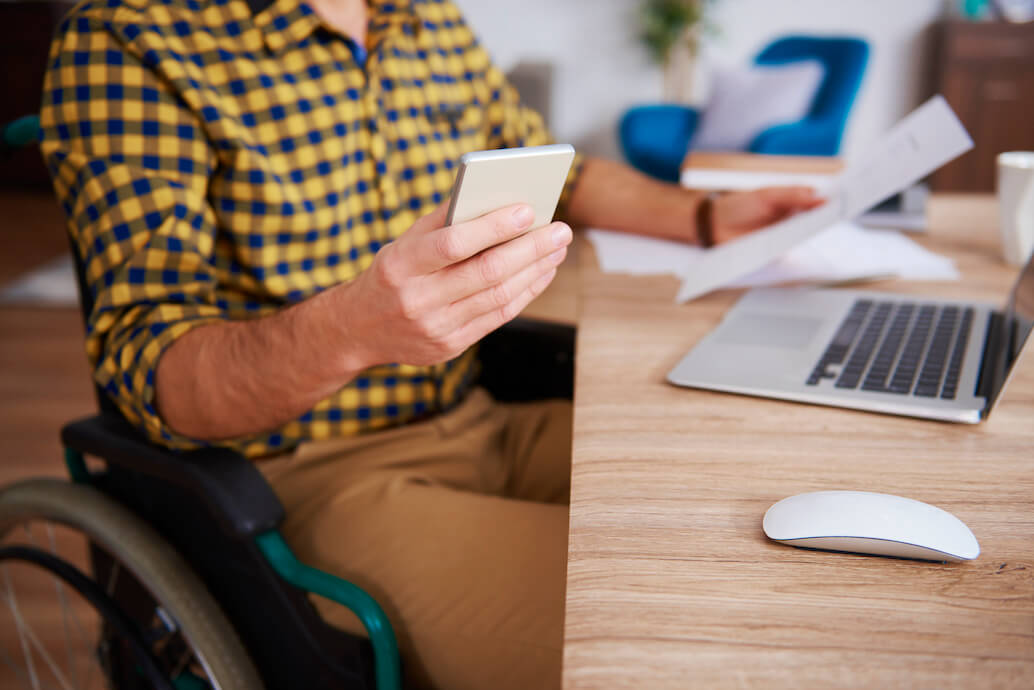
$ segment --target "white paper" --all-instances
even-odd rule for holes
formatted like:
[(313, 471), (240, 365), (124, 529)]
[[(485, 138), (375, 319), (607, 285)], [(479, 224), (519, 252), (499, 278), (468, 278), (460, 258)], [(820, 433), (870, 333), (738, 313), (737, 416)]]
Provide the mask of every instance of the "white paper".
[(698, 247), (679, 242), (630, 234), (624, 232), (596, 229), (586, 230), (587, 237), (593, 245), (600, 268), (606, 273), (620, 273), (636, 275), (647, 275), (670, 274), (677, 276), (683, 276), (686, 266), (699, 259), (704, 250)]
[[(780, 257), (761, 268), (727, 283), (726, 287), (754, 287), (793, 283), (821, 283), (883, 276), (914, 280), (957, 280), (958, 273), (952, 260), (924, 249), (912, 240), (893, 231), (867, 230), (852, 222), (839, 222), (796, 246)], [(595, 229), (587, 231), (587, 236), (594, 247), (601, 269), (609, 273), (682, 275), (687, 267), (704, 258), (705, 250), (678, 242), (637, 236), (620, 232)]]
[(704, 251), (699, 260), (686, 267), (682, 275), (682, 284), (676, 298), (680, 303), (730, 284), (734, 280), (761, 268), (817, 233), (843, 219), (839, 198), (835, 196), (818, 208), (800, 213), (758, 232)]
[(78, 304), (78, 298), (74, 266), (71, 256), (65, 255), (47, 262), (41, 267), (22, 276), (0, 290), (0, 303), (26, 304), (42, 306), (73, 306)]
[(857, 163), (850, 163), (840, 177), (839, 184), (844, 206), (844, 218), (853, 218), (885, 199), (909, 186), (971, 148), (974, 144), (965, 129), (943, 97), (937, 94), (898, 123)]
[(755, 287), (791, 283), (820, 283), (872, 278), (880, 276), (912, 280), (958, 280), (959, 274), (952, 260), (927, 250), (908, 238), (894, 231), (865, 229), (852, 222), (845, 221), (836, 224), (807, 240), (764, 267), (731, 282), (728, 287)]
[(896, 125), (877, 145), (870, 149), (860, 163), (851, 165), (828, 190), (828, 201), (821, 207), (795, 216), (757, 232), (708, 250), (701, 259), (688, 266), (683, 275), (683, 282), (676, 299), (683, 302), (723, 286), (770, 263), (793, 247), (840, 221), (852, 219), (873, 205), (912, 184), (972, 147), (972, 141), (954, 113), (941, 96), (935, 96)]

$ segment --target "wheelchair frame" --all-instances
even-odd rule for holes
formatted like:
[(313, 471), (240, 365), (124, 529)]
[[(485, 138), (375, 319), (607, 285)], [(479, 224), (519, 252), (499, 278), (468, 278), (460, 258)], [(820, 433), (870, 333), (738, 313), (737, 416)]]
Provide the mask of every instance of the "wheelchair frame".
[[(398, 690), (401, 686), (401, 672), (397, 641), (388, 618), (376, 600), (359, 587), (343, 579), (303, 564), (295, 556), (277, 528), (284, 518), (282, 506), (256, 469), (244, 458), (229, 451), (203, 452), (194, 461), (184, 464), (180, 460), (185, 454), (176, 454), (139, 438), (99, 389), (95, 391), (102, 414), (65, 425), (61, 432), (66, 467), (73, 482), (92, 485), (96, 477), (88, 470), (84, 455), (90, 454), (110, 464), (116, 464), (215, 496), (209, 504), (224, 530), (236, 537), (251, 539), (272, 569), (286, 582), (304, 591), (325, 597), (350, 609), (359, 619), (367, 631), (374, 654), (374, 675), (378, 690)], [(15, 150), (37, 141), (40, 125), (38, 115), (19, 118), (0, 129), (0, 149)], [(72, 245), (84, 320), (89, 312), (79, 259)], [(235, 480), (247, 488), (244, 504), (236, 500), (237, 487), (230, 489)]]

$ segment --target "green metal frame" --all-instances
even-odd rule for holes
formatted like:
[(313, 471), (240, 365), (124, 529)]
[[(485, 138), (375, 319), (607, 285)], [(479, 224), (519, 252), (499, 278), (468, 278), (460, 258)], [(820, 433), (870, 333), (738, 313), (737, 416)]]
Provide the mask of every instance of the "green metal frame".
[(325, 597), (348, 608), (360, 619), (367, 631), (374, 650), (376, 683), (379, 690), (399, 690), (401, 683), (399, 654), (394, 632), (383, 610), (373, 598), (359, 587), (347, 581), (306, 565), (297, 560), (277, 529), (255, 537), (255, 542), (276, 572), (287, 582), (306, 591)]
[(90, 474), (87, 467), (82, 453), (75, 449), (66, 447), (64, 450), (66, 466), (73, 481), (80, 484), (88, 484), (90, 479)]
[[(272, 568), (285, 581), (305, 591), (322, 596), (348, 608), (358, 617), (366, 629), (374, 651), (375, 678), (378, 690), (401, 690), (401, 669), (398, 648), (392, 626), (382, 608), (368, 593), (350, 582), (304, 564), (297, 559), (278, 530), (272, 530), (255, 537), (255, 543)], [(88, 484), (90, 480), (90, 473), (81, 452), (72, 448), (65, 448), (65, 464), (74, 483)]]

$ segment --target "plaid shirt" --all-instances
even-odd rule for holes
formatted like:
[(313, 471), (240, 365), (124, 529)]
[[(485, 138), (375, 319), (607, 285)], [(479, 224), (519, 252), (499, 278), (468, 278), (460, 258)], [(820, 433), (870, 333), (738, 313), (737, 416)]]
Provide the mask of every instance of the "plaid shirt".
[[(473, 35), (456, 7), (447, 0), (370, 0), (369, 53), (330, 28), (301, 0), (211, 0), (90, 0), (77, 6), (59, 28), (45, 81), (42, 108), (42, 148), (69, 221), (94, 304), (87, 326), (87, 352), (98, 382), (128, 419), (160, 443), (181, 449), (205, 445), (169, 430), (154, 410), (154, 369), (164, 349), (189, 330), (212, 322), (263, 316), (356, 276), (370, 265), (376, 252), (449, 195), (458, 158), (466, 151), (550, 143), (540, 116), (525, 108)], [(472, 349), (451, 362), (429, 367), (399, 364), (374, 367), (297, 419), (272, 432), (222, 443), (251, 456), (274, 452), (306, 440), (348, 435), (398, 424), (454, 405), (470, 385), (477, 363)]]

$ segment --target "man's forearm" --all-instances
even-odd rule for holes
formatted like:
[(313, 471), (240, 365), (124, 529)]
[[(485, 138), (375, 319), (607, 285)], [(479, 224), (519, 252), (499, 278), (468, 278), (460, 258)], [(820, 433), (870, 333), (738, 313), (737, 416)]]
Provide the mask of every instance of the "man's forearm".
[(569, 204), (569, 219), (574, 224), (590, 227), (599, 227), (659, 237), (699, 243), (696, 226), (696, 215), (703, 197), (701, 193), (654, 180), (623, 164), (599, 158), (588, 158)]
[(339, 332), (340, 324), (330, 317), (336, 311), (332, 302), (339, 297), (330, 290), (274, 315), (250, 321), (222, 322), (200, 327), (179, 338), (160, 358), (156, 374), (155, 396), (159, 414), (174, 431), (194, 439), (217, 440), (242, 436), (272, 429), (300, 415), (347, 383), (359, 373), (363, 365), (350, 358)]

